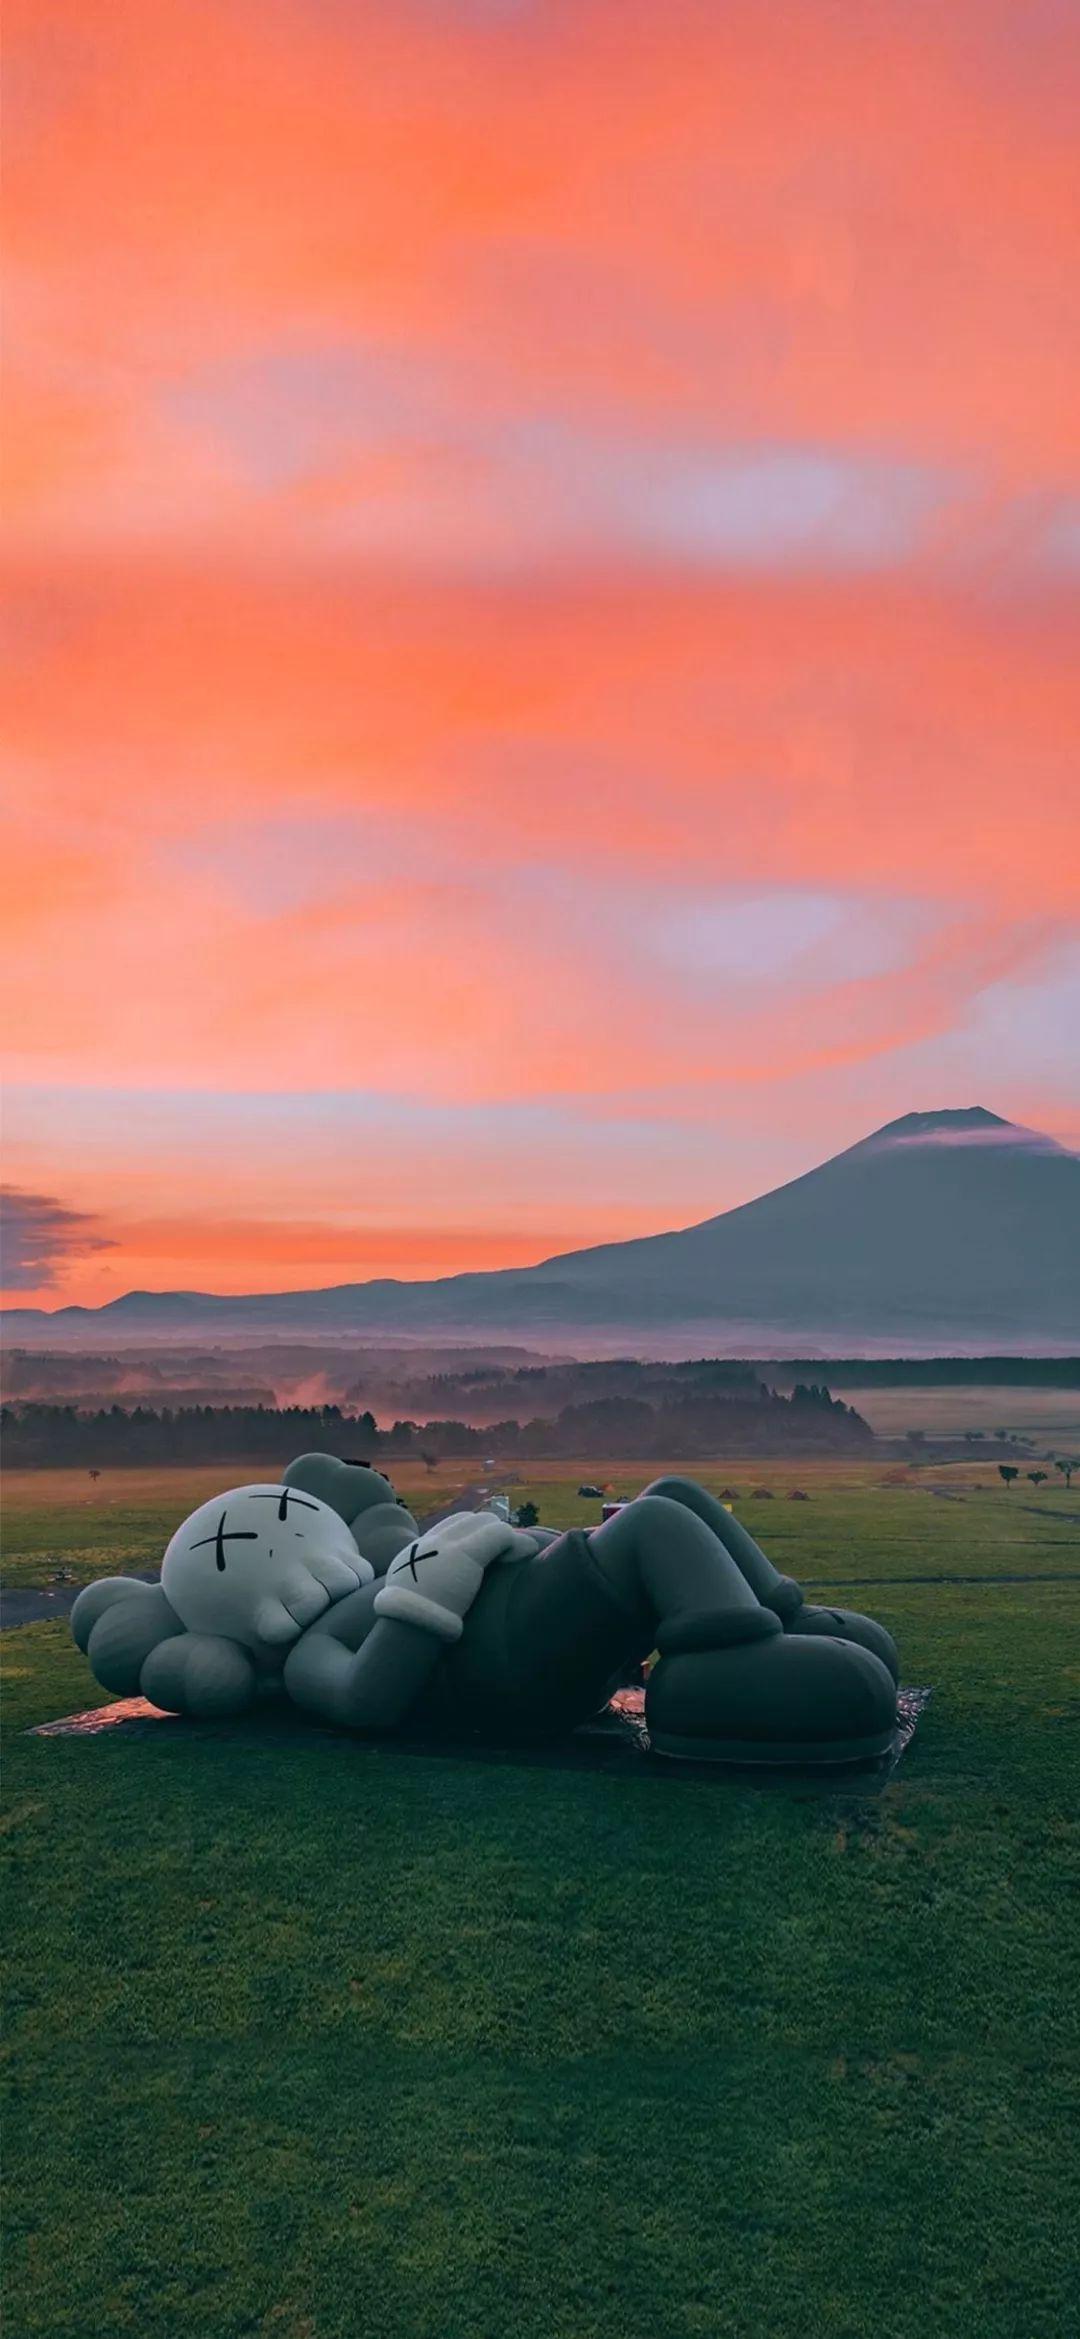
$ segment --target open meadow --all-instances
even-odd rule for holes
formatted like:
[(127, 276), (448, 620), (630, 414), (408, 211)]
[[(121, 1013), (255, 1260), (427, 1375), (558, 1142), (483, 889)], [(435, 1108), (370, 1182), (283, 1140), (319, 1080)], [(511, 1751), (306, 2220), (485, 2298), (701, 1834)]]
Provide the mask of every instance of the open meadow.
[(935, 1438), (961, 1437), (974, 1431), (983, 1443), (983, 1462), (992, 1463), (995, 1432), (1002, 1430), (1041, 1448), (1074, 1453), (1080, 1452), (1080, 1389), (1072, 1385), (1059, 1388), (1028, 1384), (933, 1383), (893, 1385), (846, 1383), (835, 1391), (860, 1412), (878, 1437), (904, 1437), (914, 1430)]
[[(905, 1681), (933, 1685), (933, 1701), (885, 1797), (737, 1784), (642, 1764), (639, 1775), (441, 1756), (240, 1722), (160, 1738), (32, 1739), (30, 1725), (105, 1700), (59, 1619), (4, 1634), (8, 2339), (241, 2339), (605, 2339), (628, 2328), (669, 2339), (1062, 2339), (1078, 2296), (1075, 2205), (1080, 1981), (1075, 1894), (1080, 1868), (1080, 1484), (1003, 1488), (989, 1455), (942, 1469), (728, 1460), (695, 1474), (722, 1489), (783, 1570), (880, 1616), (900, 1640)], [(3, 1581), (22, 1586), (154, 1566), (172, 1526), (222, 1479), (213, 1471), (9, 1474)], [(586, 1478), (631, 1494), (659, 1463), (532, 1466), (513, 1491), (552, 1524), (596, 1521), (598, 1506), (575, 1492)], [(398, 1473), (399, 1490), (422, 1509), (451, 1500), (465, 1473)]]

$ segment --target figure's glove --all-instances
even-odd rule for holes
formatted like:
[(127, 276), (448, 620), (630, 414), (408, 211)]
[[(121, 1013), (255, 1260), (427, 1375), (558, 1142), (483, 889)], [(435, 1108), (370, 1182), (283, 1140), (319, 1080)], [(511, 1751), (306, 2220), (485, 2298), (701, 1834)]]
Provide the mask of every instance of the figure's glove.
[(456, 1513), (416, 1539), (394, 1559), (374, 1603), (375, 1613), (419, 1626), (449, 1643), (461, 1638), (463, 1620), (483, 1582), (486, 1569), (493, 1563), (518, 1560), (535, 1554), (533, 1539), (490, 1514)]

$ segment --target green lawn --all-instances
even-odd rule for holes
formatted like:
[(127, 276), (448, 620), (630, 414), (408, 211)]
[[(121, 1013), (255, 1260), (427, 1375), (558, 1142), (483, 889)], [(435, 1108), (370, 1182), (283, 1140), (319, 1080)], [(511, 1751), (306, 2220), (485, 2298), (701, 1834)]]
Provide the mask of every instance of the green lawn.
[[(535, 1464), (509, 1489), (512, 1501), (535, 1500), (545, 1524), (597, 1524), (601, 1506), (576, 1494), (580, 1482), (610, 1483), (618, 1494), (632, 1494), (665, 1466), (690, 1471), (713, 1489), (735, 1488), (739, 1514), (782, 1565), (831, 1581), (849, 1581), (867, 1573), (999, 1573), (1054, 1565), (1069, 1550), (1080, 1573), (1080, 1477), (1071, 1491), (1059, 1480), (1035, 1489), (1023, 1479), (1007, 1492), (987, 1462), (911, 1467), (868, 1462), (735, 1460), (720, 1465), (607, 1463), (572, 1469), (564, 1463)], [(60, 1568), (79, 1581), (157, 1566), (170, 1534), (190, 1510), (228, 1483), (243, 1483), (254, 1472), (239, 1462), (173, 1470), (141, 1467), (106, 1471), (95, 1483), (80, 1469), (7, 1471), (4, 1488), (2, 1581), (6, 1589), (49, 1585)], [(431, 1473), (409, 1464), (394, 1469), (395, 1488), (418, 1513), (450, 1502), (470, 1480), (468, 1464), (442, 1463)], [(805, 1505), (787, 1499), (796, 1487), (810, 1495)], [(754, 1499), (762, 1487), (772, 1499)]]
[[(1078, 1494), (973, 1489), (975, 1471), (877, 1486), (872, 1467), (730, 1465), (712, 1483), (808, 1487), (811, 1502), (739, 1505), (784, 1568), (843, 1587), (886, 1577), (865, 1599), (900, 1636), (907, 1680), (932, 1682), (936, 1696), (896, 1782), (881, 1801), (768, 1792), (652, 1772), (607, 1774), (439, 1759), (312, 1736), (285, 1743), (244, 1724), (160, 1739), (39, 1740), (26, 1725), (102, 1698), (59, 1622), (7, 1635), (5, 1848), (8, 1866), (7, 2339), (240, 2339), (608, 2339), (636, 2329), (656, 2339), (1064, 2339), (1075, 2309), (1079, 1964), (1074, 1893), (1080, 1867), (1080, 1535)], [(138, 1492), (135, 1535), (117, 1489), (99, 1564), (140, 1566), (185, 1507), (168, 1485)], [(541, 1472), (543, 1516), (572, 1516), (574, 1486)], [(919, 1583), (926, 1575), (991, 1577), (987, 1584)]]
[[(159, 1565), (167, 1539), (190, 1511), (224, 1487), (260, 1480), (266, 1470), (241, 1462), (171, 1469), (138, 1467), (108, 1470), (95, 1482), (84, 1469), (5, 1471), (2, 1548), (2, 1582), (7, 1590), (49, 1585), (61, 1569), (82, 1584), (109, 1573), (147, 1570)], [(433, 1475), (410, 1465), (396, 1475), (397, 1489), (408, 1503), (432, 1507), (466, 1484), (468, 1471), (461, 1463), (443, 1466)]]

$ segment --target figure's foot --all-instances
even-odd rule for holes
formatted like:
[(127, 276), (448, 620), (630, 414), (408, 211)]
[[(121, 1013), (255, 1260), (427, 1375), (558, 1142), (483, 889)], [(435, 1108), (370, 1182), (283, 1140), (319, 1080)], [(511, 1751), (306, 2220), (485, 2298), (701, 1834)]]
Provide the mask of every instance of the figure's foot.
[(743, 1646), (703, 1649), (662, 1655), (649, 1676), (645, 1716), (652, 1745), (658, 1753), (690, 1759), (747, 1764), (832, 1764), (867, 1760), (887, 1752), (892, 1742), (896, 1716), (895, 1684), (884, 1663), (850, 1640), (779, 1633)]
[(857, 1612), (814, 1606), (802, 1603), (788, 1629), (795, 1636), (824, 1636), (855, 1644), (877, 1657), (890, 1673), (895, 1685), (899, 1680), (899, 1654), (891, 1634), (876, 1620)]

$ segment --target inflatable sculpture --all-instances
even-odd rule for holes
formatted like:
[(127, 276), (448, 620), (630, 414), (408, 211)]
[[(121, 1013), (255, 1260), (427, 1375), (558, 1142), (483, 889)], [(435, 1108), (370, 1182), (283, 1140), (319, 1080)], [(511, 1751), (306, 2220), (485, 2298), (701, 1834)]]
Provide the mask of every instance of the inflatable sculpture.
[(377, 1469), (311, 1453), (290, 1464), (280, 1484), (241, 1486), (199, 1507), (167, 1545), (158, 1584), (113, 1577), (87, 1587), (74, 1603), (71, 1627), (99, 1682), (119, 1695), (141, 1694), (164, 1709), (199, 1716), (240, 1714), (264, 1697), (283, 1696), (320, 1721), (361, 1733), (386, 1733), (405, 1726), (499, 1739), (561, 1735), (597, 1713), (628, 1665), (658, 1652), (647, 1681), (646, 1718), (651, 1744), (659, 1754), (740, 1763), (827, 1763), (873, 1758), (889, 1748), (896, 1720), (897, 1653), (883, 1626), (857, 1613), (811, 1606), (726, 1509), (691, 1480), (665, 1476), (593, 1531), (517, 1530), (489, 1512), (459, 1512), (422, 1531)]

